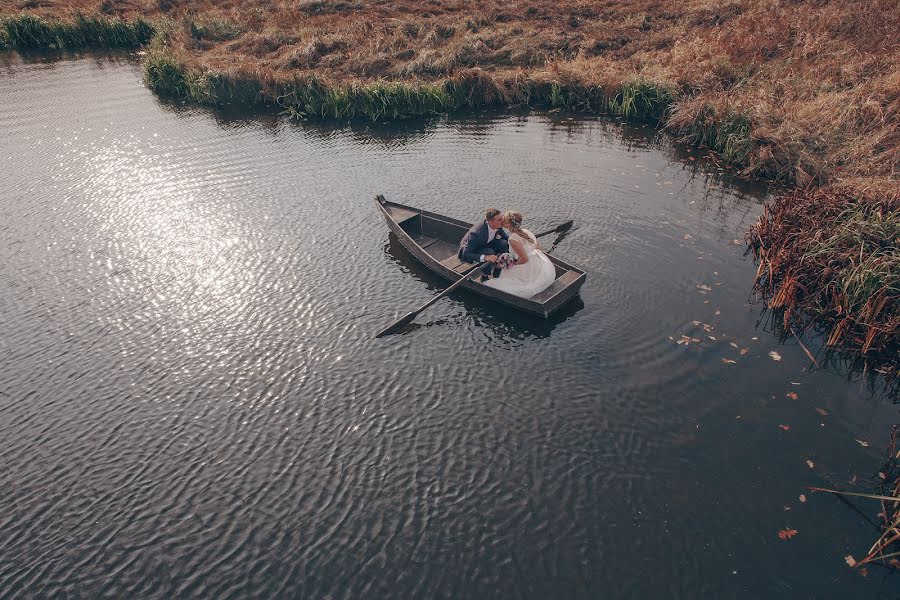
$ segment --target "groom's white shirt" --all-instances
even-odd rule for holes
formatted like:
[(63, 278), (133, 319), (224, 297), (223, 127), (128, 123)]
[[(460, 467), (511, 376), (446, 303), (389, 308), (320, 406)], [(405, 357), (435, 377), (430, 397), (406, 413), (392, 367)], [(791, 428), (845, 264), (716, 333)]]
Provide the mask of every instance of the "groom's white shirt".
[[(490, 227), (489, 223), (487, 226), (488, 230), (487, 243), (489, 244), (494, 238), (496, 234), (497, 230)], [(480, 262), (485, 262), (485, 255), (482, 254), (480, 258)]]

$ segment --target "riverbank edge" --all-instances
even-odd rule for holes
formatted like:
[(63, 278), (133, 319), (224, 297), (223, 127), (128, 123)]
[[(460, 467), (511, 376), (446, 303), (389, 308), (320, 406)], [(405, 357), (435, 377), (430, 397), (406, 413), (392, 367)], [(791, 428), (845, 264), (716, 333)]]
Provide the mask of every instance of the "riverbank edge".
[[(130, 21), (101, 15), (77, 15), (71, 20), (47, 20), (26, 14), (2, 20), (0, 47), (18, 50), (132, 49), (149, 48), (143, 59), (145, 84), (158, 95), (202, 106), (268, 106), (280, 108), (296, 119), (389, 120), (452, 113), (463, 109), (522, 106), (619, 117), (628, 121), (650, 123), (686, 143), (708, 147), (726, 166), (744, 175), (806, 186), (775, 198), (747, 235), (747, 243), (759, 266), (755, 280), (757, 292), (782, 316), (785, 327), (802, 331), (811, 327), (828, 330), (828, 345), (875, 360), (874, 367), (891, 379), (898, 374), (897, 344), (900, 339), (900, 287), (891, 275), (900, 269), (900, 250), (885, 254), (882, 245), (891, 238), (870, 240), (836, 265), (807, 260), (819, 239), (840, 239), (848, 224), (839, 215), (854, 214), (852, 226), (864, 231), (885, 231), (889, 236), (900, 212), (898, 198), (877, 198), (828, 185), (829, 174), (809, 174), (803, 168), (800, 151), (753, 138), (751, 118), (739, 113), (717, 114), (713, 107), (679, 112), (679, 106), (691, 99), (690, 94), (665, 82), (631, 79), (603, 85), (580, 80), (577, 73), (547, 77), (524, 72), (505, 78), (473, 67), (436, 81), (331, 82), (310, 73), (290, 76), (237, 68), (224, 72), (213, 71), (174, 54), (166, 43), (173, 26), (168, 21), (151, 22), (139, 17)], [(888, 261), (887, 280), (881, 270), (860, 275), (861, 269)], [(869, 290), (879, 299), (875, 311), (862, 292)], [(846, 290), (843, 295), (830, 293), (836, 284)], [(838, 214), (824, 209), (828, 206), (842, 206)], [(816, 238), (805, 235), (815, 223)], [(885, 213), (890, 217), (887, 229), (883, 228)]]

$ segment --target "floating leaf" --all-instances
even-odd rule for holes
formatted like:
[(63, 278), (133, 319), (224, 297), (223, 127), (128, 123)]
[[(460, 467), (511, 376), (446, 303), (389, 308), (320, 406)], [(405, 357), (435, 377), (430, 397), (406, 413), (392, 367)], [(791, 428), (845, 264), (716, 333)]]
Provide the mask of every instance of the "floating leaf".
[(861, 445), (863, 447), (869, 447), (869, 443), (865, 441), (857, 439), (855, 441)]
[(736, 361), (733, 360), (728, 358), (723, 358), (721, 359), (724, 364), (736, 364)]
[(806, 463), (810, 469), (814, 469), (815, 467), (815, 463), (811, 460), (807, 459), (806, 462)]
[(782, 429), (786, 431), (788, 431), (791, 429), (790, 426), (782, 424), (779, 424), (779, 427)]
[(799, 500), (801, 503), (805, 503), (807, 499), (804, 493), (799, 495)]
[(695, 327), (699, 327), (701, 324), (701, 322), (697, 320), (692, 321), (692, 323)]
[(741, 349), (740, 350), (740, 355), (744, 355), (748, 353), (748, 349), (747, 348), (743, 348)]
[(826, 416), (829, 414), (827, 410), (821, 408), (817, 408), (815, 409), (820, 415), (825, 416)]
[(791, 538), (798, 534), (797, 530), (790, 528), (786, 528), (778, 532), (778, 537), (783, 540), (786, 540)]
[(790, 399), (795, 400), (797, 400), (799, 395), (793, 392), (790, 392), (785, 395)]
[(778, 352), (773, 350), (769, 352), (769, 356), (774, 360), (776, 361), (780, 361), (782, 360), (782, 356)]
[(721, 311), (717, 309), (714, 314), (718, 316), (719, 315), (721, 314)]
[(856, 560), (852, 557), (853, 556), (848, 554), (848, 555), (844, 557), (845, 562), (851, 567), (854, 567), (856, 564)]

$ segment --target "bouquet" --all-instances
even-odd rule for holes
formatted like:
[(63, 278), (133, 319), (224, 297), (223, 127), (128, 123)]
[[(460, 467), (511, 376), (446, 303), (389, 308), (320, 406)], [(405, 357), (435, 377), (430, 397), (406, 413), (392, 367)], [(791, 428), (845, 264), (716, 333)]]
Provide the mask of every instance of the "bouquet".
[(512, 266), (516, 264), (516, 258), (512, 254), (508, 253), (501, 253), (497, 258), (497, 260), (494, 264), (496, 268), (505, 269)]

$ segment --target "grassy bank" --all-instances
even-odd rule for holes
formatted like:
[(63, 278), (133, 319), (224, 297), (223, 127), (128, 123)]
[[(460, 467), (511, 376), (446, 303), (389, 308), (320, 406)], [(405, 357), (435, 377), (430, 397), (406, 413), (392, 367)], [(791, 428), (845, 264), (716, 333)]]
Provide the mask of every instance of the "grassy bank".
[[(896, 223), (900, 153), (900, 57), (895, 40), (900, 24), (896, 1), (870, 0), (819, 3), (753, 0), (696, 0), (670, 5), (649, 0), (584, 0), (577, 2), (466, 0), (246, 0), (236, 3), (202, 0), (133, 2), (122, 0), (0, 0), (0, 36), (14, 48), (133, 47), (150, 42), (144, 70), (147, 84), (158, 94), (206, 105), (272, 105), (301, 118), (394, 119), (486, 106), (529, 106), (565, 109), (653, 122), (686, 142), (706, 146), (739, 173), (787, 182), (805, 190), (779, 199), (758, 225), (752, 242), (761, 264), (758, 286), (796, 329), (819, 324), (832, 332), (828, 341), (868, 353), (891, 346), (896, 337), (896, 294), (878, 285), (898, 272), (898, 257), (871, 240), (896, 233), (881, 220)], [(867, 231), (852, 260), (845, 259), (856, 231)], [(875, 313), (863, 296), (878, 293), (884, 304)]]

